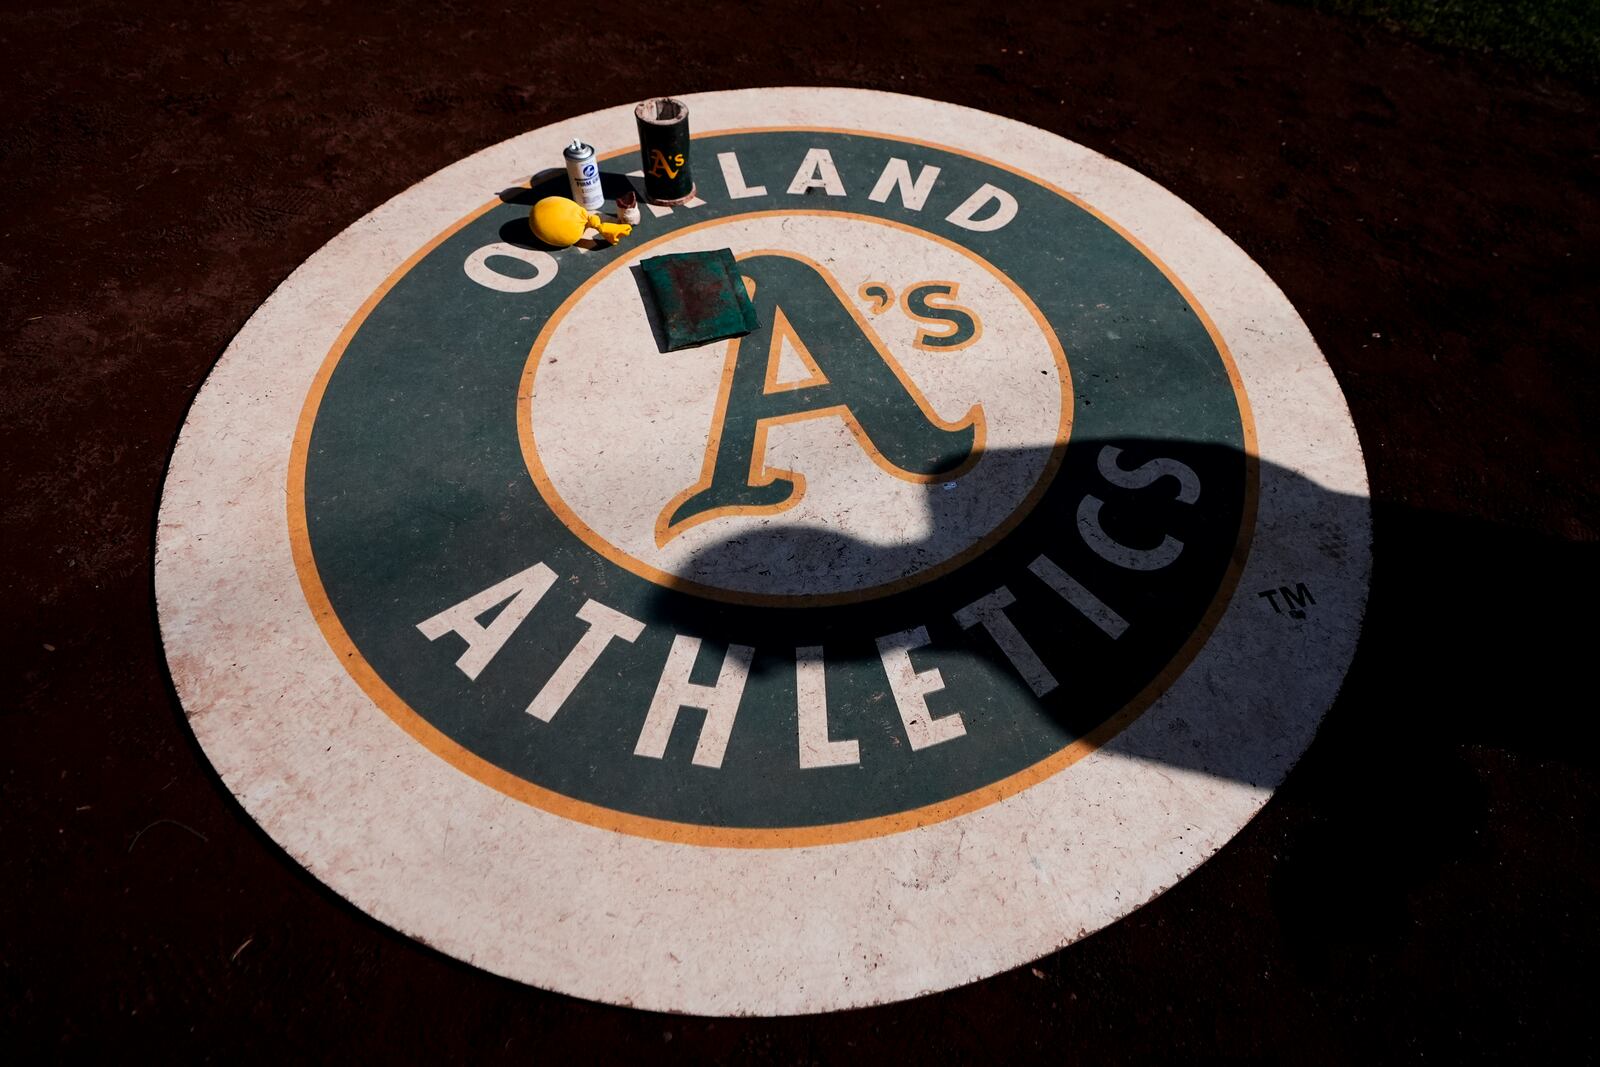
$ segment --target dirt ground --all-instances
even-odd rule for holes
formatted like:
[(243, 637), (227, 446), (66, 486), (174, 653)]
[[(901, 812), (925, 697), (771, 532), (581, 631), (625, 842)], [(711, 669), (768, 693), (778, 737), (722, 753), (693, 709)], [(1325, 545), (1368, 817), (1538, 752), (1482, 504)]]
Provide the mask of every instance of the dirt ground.
[[(1599, 511), (1595, 424), (1600, 405), (1600, 123), (1594, 94), (1484, 57), (1441, 54), (1367, 25), (1263, 1), (972, 5), (908, 2), (541, 8), (537, 5), (85, 2), (0, 12), (0, 294), (4, 638), (0, 694), (0, 1038), (38, 1058), (146, 1052), (188, 1059), (518, 1059), (646, 1054), (781, 1061), (948, 1058), (1348, 1060), (1596, 1055), (1584, 976), (1600, 948), (1594, 707), (1590, 687)], [(452, 161), (525, 130), (655, 94), (783, 84), (857, 86), (934, 97), (988, 110), (1072, 138), (1154, 178), (1216, 223), (1274, 276), (1311, 327), (1346, 392), (1366, 454), (1375, 506), (1375, 579), (1361, 650), (1319, 738), (1264, 813), (1198, 872), (1142, 910), (1038, 965), (917, 1002), (807, 1020), (703, 1020), (597, 1006), (490, 977), (381, 927), (303, 873), (242, 814), (195, 746), (165, 673), (151, 594), (154, 520), (166, 461), (192, 397), (233, 334), (290, 271), (363, 213)]]

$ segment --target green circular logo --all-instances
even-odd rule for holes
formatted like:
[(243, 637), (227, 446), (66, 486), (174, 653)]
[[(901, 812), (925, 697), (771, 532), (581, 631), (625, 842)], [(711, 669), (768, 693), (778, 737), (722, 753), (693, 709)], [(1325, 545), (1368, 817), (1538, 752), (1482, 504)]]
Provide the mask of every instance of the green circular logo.
[[(291, 470), (291, 527), (302, 584), (347, 667), (392, 717), (466, 772), (542, 808), (625, 832), (714, 844), (775, 845), (857, 839), (922, 825), (991, 803), (1069, 765), (1139, 714), (1180, 673), (1226, 605), (1248, 546), (1255, 505), (1254, 441), (1248, 406), (1227, 350), (1177, 278), (1121, 230), (1057, 188), (1008, 167), (945, 148), (875, 135), (785, 128), (697, 137), (700, 203), (653, 209), (621, 245), (546, 249), (527, 228), (529, 206), (566, 188), (564, 175), (511, 191), (451, 229), (395, 274), (344, 333), (307, 403)], [(670, 352), (637, 264), (648, 256), (727, 248), (759, 324), (745, 336)], [(630, 179), (607, 173), (608, 197)]]

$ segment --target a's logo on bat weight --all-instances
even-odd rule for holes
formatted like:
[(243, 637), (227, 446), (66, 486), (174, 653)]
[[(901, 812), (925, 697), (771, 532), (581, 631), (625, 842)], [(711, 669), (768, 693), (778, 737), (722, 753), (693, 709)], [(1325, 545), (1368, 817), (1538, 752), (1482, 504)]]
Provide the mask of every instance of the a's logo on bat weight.
[(684, 156), (680, 153), (673, 154), (670, 159), (667, 154), (658, 149), (653, 149), (650, 154), (650, 166), (648, 173), (654, 176), (661, 176), (669, 178), (676, 178), (685, 161)]
[[(1254, 511), (1249, 416), (1226, 350), (1162, 267), (1094, 215), (1048, 186), (959, 153), (858, 135), (768, 131), (712, 136), (696, 152), (721, 161), (725, 196), (702, 179), (696, 206), (664, 211), (615, 252), (550, 256), (518, 229), (525, 205), (492, 206), (434, 244), (355, 323), (303, 428), (303, 576), (378, 702), (465, 771), (542, 808), (615, 829), (684, 841), (780, 846), (893, 833), (991, 803), (1067, 766), (1140, 712), (1181, 670), (1232, 591)], [(732, 247), (761, 325), (743, 339), (663, 353), (629, 265), (645, 254)]]

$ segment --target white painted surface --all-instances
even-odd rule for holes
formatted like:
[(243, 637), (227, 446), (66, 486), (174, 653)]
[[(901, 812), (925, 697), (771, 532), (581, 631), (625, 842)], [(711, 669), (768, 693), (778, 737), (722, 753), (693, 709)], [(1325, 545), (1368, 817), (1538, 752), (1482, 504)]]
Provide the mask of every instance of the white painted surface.
[[(462, 774), (415, 742), (369, 700), (329, 648), (304, 602), (285, 530), (284, 483), (296, 422), (313, 376), (356, 308), (414, 251), (506, 184), (557, 159), (569, 130), (583, 128), (602, 154), (633, 143), (631, 105), (607, 109), (496, 145), (440, 172), (354, 224), (292, 275), (246, 324), (200, 393), (177, 448), (162, 502), (156, 592), (173, 680), (201, 744), (238, 800), (301, 864), (374, 917), (475, 965), (580, 997), (659, 1009), (715, 1014), (812, 1012), (898, 999), (971, 981), (1035, 959), (1116, 919), (1171, 885), (1227, 841), (1257, 810), (1306, 744), (1337, 690), (1354, 648), (1370, 570), (1365, 472), (1343, 397), (1304, 324), (1259, 267), (1194, 211), (1146, 179), (1082, 147), (1003, 118), (925, 100), (852, 90), (764, 89), (689, 97), (698, 129), (822, 125), (936, 140), (1016, 167), (1063, 187), (1142, 240), (1188, 285), (1227, 341), (1251, 395), (1263, 464), (1256, 536), (1237, 595), (1193, 664), (1146, 713), (1100, 750), (1033, 788), (970, 814), (894, 836), (792, 850), (696, 848), (601, 830), (525, 805)], [(1265, 626), (1250, 591), (1293, 581), (1312, 583), (1319, 608), (1300, 626)]]
[(965, 728), (960, 712), (951, 712), (939, 717), (932, 715), (925, 698), (945, 688), (941, 672), (936, 667), (918, 671), (910, 659), (909, 652), (928, 646), (931, 642), (926, 627), (920, 627), (882, 637), (877, 640), (878, 651), (886, 673), (890, 690), (911, 748), (916, 751), (964, 736)]
[(754, 652), (753, 647), (734, 644), (728, 648), (715, 683), (709, 686), (691, 682), (690, 677), (701, 647), (701, 639), (677, 635), (674, 639), (634, 751), (635, 755), (659, 759), (664, 756), (668, 742), (683, 708), (697, 708), (705, 712), (692, 760), (695, 765), (713, 768), (720, 767), (735, 723)]

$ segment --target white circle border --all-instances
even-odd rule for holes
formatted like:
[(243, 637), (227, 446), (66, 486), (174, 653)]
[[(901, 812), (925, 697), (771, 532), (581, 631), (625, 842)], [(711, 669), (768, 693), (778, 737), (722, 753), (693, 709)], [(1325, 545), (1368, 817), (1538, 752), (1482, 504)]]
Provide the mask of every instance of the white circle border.
[[(1247, 255), (1193, 209), (1135, 171), (1046, 131), (958, 105), (867, 90), (774, 87), (686, 96), (697, 132), (779, 126), (844, 129), (949, 144), (1051, 182), (1125, 228), (1182, 279), (1228, 344), (1254, 410), (1261, 476), (1254, 541), (1234, 596), (1205, 646), (1173, 685), (1138, 719), (1096, 752), (1027, 790), (969, 814), (887, 837), (783, 850), (681, 845), (598, 829), (519, 802), (462, 773), (411, 738), (369, 699), (332, 651), (306, 602), (291, 552), (284, 496), (296, 427), (311, 383), (348, 322), (400, 263), (503, 187), (551, 165), (575, 131), (606, 153), (636, 141), (631, 104), (597, 111), (501, 142), (438, 172), (351, 225), (297, 269), (243, 326), (196, 397), (173, 455), (159, 511), (155, 582), (161, 633), (175, 687), (202, 748), (243, 808), (301, 865), (369, 915), (452, 956), (520, 981), (591, 1000), (699, 1015), (800, 1014), (889, 1002), (971, 982), (1039, 958), (1127, 914), (1174, 884), (1229, 840), (1259, 809), (1310, 741), (1353, 656), (1370, 577), (1370, 518), (1362, 453), (1343, 397), (1311, 334), (1280, 290)], [(1307, 626), (1276, 625), (1254, 590), (1306, 581), (1318, 602)], [(1184, 715), (1206, 728), (1178, 739), (1174, 728)]]

